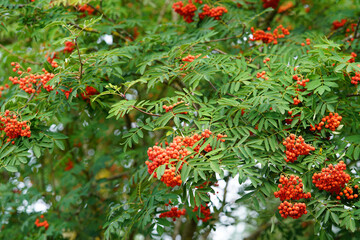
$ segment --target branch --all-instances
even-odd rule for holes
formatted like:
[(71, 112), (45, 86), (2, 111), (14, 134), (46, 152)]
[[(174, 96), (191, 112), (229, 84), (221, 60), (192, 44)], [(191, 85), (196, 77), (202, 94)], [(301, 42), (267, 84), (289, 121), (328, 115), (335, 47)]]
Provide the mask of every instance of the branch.
[(124, 177), (122, 176), (127, 176), (128, 174), (128, 172), (124, 172), (107, 178), (103, 178), (96, 180), (99, 181), (110, 181), (118, 179)]
[(33, 99), (35, 95), (41, 87), (42, 85), (41, 81), (40, 83), (37, 87), (35, 91), (35, 92), (32, 93), (26, 102), (25, 106), (21, 108), (20, 114), (21, 116), (21, 114), (26, 107), (27, 107), (29, 102)]
[(83, 62), (82, 62), (80, 53), (77, 40), (77, 36), (75, 39), (75, 44), (77, 49), (80, 65), (79, 71), (80, 73), (79, 79), (81, 80), (82, 76)]
[(163, 5), (158, 17), (157, 22), (157, 24), (160, 24), (162, 19), (165, 14), (167, 8), (170, 3), (170, 0), (166, 0), (166, 1)]
[[(162, 115), (150, 113), (151, 112), (147, 112), (141, 109), (140, 109), (137, 107), (133, 105), (131, 105), (131, 107), (143, 113), (151, 116), (155, 116), (159, 117), (162, 116)], [(123, 97), (127, 102), (128, 100), (125, 95), (126, 94), (120, 94), (122, 98)]]
[(34, 62), (30, 60), (28, 60), (18, 55), (13, 53), (11, 50), (7, 49), (4, 45), (0, 44), (0, 48), (4, 49), (5, 51), (21, 60), (24, 62), (26, 62), (32, 64), (38, 65), (42, 65), (42, 63)]
[(353, 97), (360, 96), (360, 94), (349, 94), (345, 97)]
[(353, 34), (355, 40), (357, 37), (357, 33), (359, 28), (360, 22), (360, 17), (359, 17), (356, 28), (354, 32), (354, 36)]

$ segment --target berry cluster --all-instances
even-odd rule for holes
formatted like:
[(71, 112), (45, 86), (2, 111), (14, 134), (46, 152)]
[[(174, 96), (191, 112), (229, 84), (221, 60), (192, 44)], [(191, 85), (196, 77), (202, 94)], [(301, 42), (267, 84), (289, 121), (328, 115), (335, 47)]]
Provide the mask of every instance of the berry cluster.
[[(48, 229), (49, 225), (47, 221), (48, 220), (45, 220), (42, 222), (41, 223), (38, 217), (35, 222), (35, 225), (38, 227), (44, 227), (46, 231)], [(39, 217), (43, 219), (45, 217), (42, 215)]]
[(311, 194), (310, 192), (306, 193), (303, 192), (303, 186), (302, 179), (299, 178), (299, 176), (290, 175), (290, 177), (289, 178), (282, 175), (279, 180), (280, 184), (278, 185), (279, 191), (273, 193), (276, 198), (280, 198), (280, 201), (289, 200), (298, 200), (304, 198), (304, 199), (311, 198)]
[[(188, 0), (188, 4), (184, 5), (185, 4), (181, 1), (174, 3), (172, 7), (176, 13), (177, 13), (182, 16), (184, 20), (188, 23), (190, 23), (194, 21), (195, 13), (198, 9), (197, 6), (192, 3), (192, 0)], [(203, 10), (199, 15), (199, 19), (204, 19), (206, 16), (214, 18), (216, 20), (220, 20), (220, 18), (223, 14), (228, 12), (228, 10), (224, 7), (219, 6), (217, 7), (212, 8), (206, 4), (203, 6)], [(202, 0), (195, 0), (195, 4), (196, 3), (202, 4)]]
[[(306, 45), (310, 45), (311, 43), (311, 42), (309, 38), (306, 38)], [(301, 46), (305, 46), (305, 43), (301, 43)]]
[(265, 65), (269, 60), (270, 62), (270, 57), (269, 59), (268, 57), (264, 59), (263, 62)]
[(270, 8), (270, 7), (274, 9), (276, 9), (278, 6), (280, 0), (262, 0), (263, 4), (263, 8)]
[(296, 97), (294, 97), (293, 100), (293, 104), (296, 105), (300, 104), (302, 102)]
[(300, 76), (296, 75), (293, 75), (293, 80), (297, 81), (297, 84), (301, 86), (305, 87), (307, 82), (309, 82), (309, 79), (304, 79)]
[(325, 128), (329, 128), (331, 131), (335, 131), (340, 124), (342, 119), (342, 117), (337, 113), (330, 113), (329, 116), (324, 117), (319, 124), (315, 124), (315, 128), (313, 125), (310, 125), (310, 130), (313, 131), (318, 130), (320, 131), (325, 124)]
[(303, 138), (304, 137), (300, 136), (296, 139), (296, 135), (292, 134), (290, 134), (290, 136), (286, 138), (283, 144), (286, 148), (285, 155), (286, 153), (286, 158), (283, 159), (287, 162), (292, 162), (296, 161), (298, 156), (301, 155), (308, 155), (310, 151), (314, 151), (316, 149), (310, 145), (305, 143)]
[(343, 171), (346, 170), (346, 164), (342, 161), (340, 161), (337, 165), (333, 166), (331, 163), (328, 167), (322, 169), (320, 173), (315, 173), (312, 177), (313, 181), (312, 181), (319, 190), (324, 190), (328, 192), (337, 194), (338, 196), (340, 193), (342, 188), (344, 188), (346, 183), (348, 183), (351, 178), (349, 174)]
[(100, 8), (100, 7), (98, 4), (95, 9), (92, 7), (86, 4), (82, 5), (79, 5), (78, 7), (78, 11), (85, 13), (81, 15), (80, 18), (82, 18), (86, 16), (86, 12), (89, 15), (95, 15), (94, 12), (95, 10)]
[[(66, 97), (66, 99), (68, 99), (70, 94), (73, 90), (71, 87), (69, 90), (60, 89), (64, 94)], [(58, 94), (58, 92), (55, 93)]]
[(197, 10), (197, 7), (193, 4), (191, 0), (189, 0), (189, 2), (188, 4), (184, 6), (184, 3), (181, 1), (174, 3), (172, 7), (176, 13), (184, 17), (182, 18), (188, 23), (190, 23), (194, 21), (193, 19), (195, 15), (195, 11)]
[(352, 58), (349, 59), (348, 62), (351, 63), (355, 62), (355, 57), (356, 59), (357, 55), (355, 52), (352, 52), (351, 55)]
[[(360, 70), (359, 72), (355, 72), (355, 74), (351, 79), (351, 84), (357, 85), (360, 81)], [(356, 65), (359, 67), (360, 67), (360, 64)]]
[(300, 218), (303, 214), (307, 214), (306, 205), (305, 203), (297, 203), (293, 204), (286, 201), (283, 201), (285, 202), (281, 203), (279, 207), (278, 207), (280, 215), (284, 218), (291, 217), (291, 218), (296, 219)]
[(346, 24), (347, 20), (346, 19), (342, 19), (340, 22), (337, 20), (336, 20), (332, 23), (332, 27), (334, 31), (335, 30), (342, 27)]
[[(171, 187), (180, 186), (182, 182), (180, 175), (176, 171), (175, 165), (180, 161), (183, 163), (180, 166), (179, 170), (181, 170), (183, 164), (187, 164), (184, 158), (190, 154), (191, 152), (186, 149), (186, 147), (192, 147), (198, 140), (203, 142), (199, 144), (193, 150), (199, 153), (201, 147), (210, 136), (212, 134), (210, 130), (205, 130), (201, 135), (195, 134), (189, 137), (184, 137), (178, 136), (174, 138), (171, 144), (166, 143), (167, 147), (165, 148), (156, 145), (152, 148), (150, 147), (147, 152), (149, 160), (144, 163), (148, 166), (149, 175), (154, 173), (154, 177), (158, 177), (155, 171), (159, 166), (164, 165), (166, 166), (165, 172), (161, 178), (161, 181), (165, 183), (166, 185)], [(208, 152), (213, 150), (209, 143), (202, 151)], [(226, 135), (218, 134), (217, 136), (217, 140), (224, 141), (223, 137), (227, 137)], [(170, 163), (170, 159), (176, 160)], [(193, 158), (193, 156), (190, 157)]]
[(93, 87), (89, 86), (88, 85), (85, 89), (85, 93), (81, 93), (81, 95), (82, 99), (88, 101), (89, 103), (90, 96), (96, 95), (100, 93)]
[(67, 163), (66, 161), (66, 166), (64, 170), (67, 171), (71, 170), (74, 166), (74, 163), (69, 159)]
[(215, 19), (216, 20), (220, 20), (220, 18), (223, 14), (228, 12), (228, 11), (225, 7), (217, 6), (219, 7), (210, 8), (206, 3), (203, 8), (203, 12), (201, 13), (199, 13), (199, 18), (201, 19), (205, 18), (205, 16), (211, 17)]
[[(4, 131), (7, 137), (8, 137), (7, 142), (9, 142), (13, 139), (20, 137), (31, 137), (31, 135), (30, 126), (26, 125), (29, 123), (26, 121), (18, 121), (17, 116), (13, 113), (12, 113), (8, 110), (6, 110), (5, 113), (1, 114), (0, 119), (0, 131)], [(15, 144), (15, 141), (12, 141), (12, 144)]]
[(171, 210), (167, 211), (168, 212), (161, 213), (159, 217), (162, 218), (172, 218), (173, 221), (177, 220), (175, 219), (180, 217), (182, 217), (180, 216), (185, 215), (186, 211), (185, 209), (181, 210), (177, 210), (179, 209), (176, 207), (172, 207)]
[[(212, 218), (210, 210), (207, 204), (205, 206), (201, 205), (200, 208), (201, 217), (197, 215), (197, 219), (199, 220), (203, 220), (201, 221), (206, 222)], [(199, 207), (198, 206), (194, 206), (196, 207), (193, 210), (193, 212), (195, 212), (199, 211)]]
[[(0, 97), (2, 96), (2, 94), (5, 89), (5, 88), (7, 89), (9, 89), (9, 85), (8, 84), (5, 84), (4, 86), (0, 86)], [(4, 87), (5, 86), (5, 87)]]
[[(255, 31), (253, 27), (251, 27), (251, 31), (253, 35), (251, 39), (250, 37), (250, 41), (257, 41), (261, 40), (262, 42), (267, 44), (271, 43), (276, 44), (278, 43), (277, 39), (284, 38), (285, 36), (290, 34), (289, 30), (285, 28), (281, 25), (279, 25), (272, 33), (270, 32), (266, 32), (262, 30), (257, 30)], [(266, 30), (271, 31), (271, 27)], [(282, 34), (279, 33), (279, 30), (283, 31), (282, 32)]]
[(258, 72), (256, 75), (257, 78), (262, 78), (266, 80), (270, 79), (267, 77), (265, 77), (266, 73), (266, 71), (261, 71), (263, 72)]
[(71, 41), (66, 41), (65, 44), (65, 46), (63, 50), (64, 53), (72, 53), (75, 48), (75, 43), (74, 43)]
[[(37, 74), (30, 74), (31, 70), (30, 66), (27, 70), (28, 75), (24, 76), (22, 75), (26, 74), (21, 71), (16, 72), (23, 77), (9, 77), (9, 79), (14, 85), (19, 84), (20, 89), (21, 89), (28, 93), (35, 93), (36, 91), (36, 87), (42, 84), (42, 87), (49, 92), (53, 90), (53, 86), (46, 85), (55, 75), (52, 73), (47, 72), (43, 67), (42, 71), (45, 73), (39, 75)], [(17, 68), (21, 66), (17, 63), (12, 62), (11, 65), (18, 69)], [(39, 94), (40, 90), (38, 90)]]
[(284, 3), (279, 7), (278, 12), (278, 13), (282, 13), (285, 12), (293, 7), (294, 7), (294, 5), (292, 1), (289, 1)]
[(185, 70), (188, 63), (187, 62), (193, 62), (193, 61), (201, 56), (201, 54), (199, 54), (195, 56), (189, 54), (189, 55), (183, 58), (182, 59), (183, 62), (186, 62), (185, 64), (181, 64), (180, 67), (181, 67), (180, 70)]
[(51, 63), (50, 64), (53, 68), (57, 68), (58, 67), (58, 63), (54, 60), (57, 59), (59, 59), (58, 54), (57, 52), (54, 52), (48, 55), (47, 53), (45, 56), (46, 58), (47, 56), (47, 62)]
[(169, 106), (165, 105), (163, 105), (163, 110), (164, 108), (166, 112), (172, 111), (173, 108), (178, 105), (184, 103), (184, 101), (180, 101), (176, 103), (174, 103), (174, 104)]
[(344, 197), (349, 200), (355, 199), (359, 197), (358, 186), (359, 185), (355, 185), (354, 187), (357, 192), (358, 193), (354, 193), (354, 191), (352, 187), (345, 187), (345, 189), (341, 192), (339, 194), (336, 198), (336, 199), (340, 200), (342, 196), (343, 197)]

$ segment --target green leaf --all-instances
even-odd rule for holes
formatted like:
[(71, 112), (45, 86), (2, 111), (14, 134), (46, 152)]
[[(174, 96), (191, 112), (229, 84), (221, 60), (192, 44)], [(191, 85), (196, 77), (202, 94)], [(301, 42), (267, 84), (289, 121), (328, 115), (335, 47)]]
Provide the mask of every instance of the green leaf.
[(5, 166), (5, 169), (10, 172), (18, 172), (18, 169), (14, 166)]

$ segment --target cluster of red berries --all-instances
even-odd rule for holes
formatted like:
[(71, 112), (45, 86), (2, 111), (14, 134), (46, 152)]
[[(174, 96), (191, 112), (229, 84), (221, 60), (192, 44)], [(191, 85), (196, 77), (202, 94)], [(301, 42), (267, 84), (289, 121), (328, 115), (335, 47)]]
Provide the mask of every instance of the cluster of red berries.
[(279, 7), (278, 12), (278, 13), (282, 13), (285, 12), (291, 8), (295, 6), (294, 5), (292, 1), (289, 1), (284, 3)]
[[(251, 31), (253, 35), (250, 39), (250, 41), (257, 41), (261, 40), (262, 42), (267, 44), (272, 43), (276, 45), (278, 43), (277, 39), (284, 38), (285, 36), (290, 34), (289, 30), (285, 28), (281, 25), (279, 25), (272, 33), (270, 32), (266, 32), (262, 30), (257, 30), (255, 31), (253, 27), (251, 27)], [(271, 27), (266, 30), (271, 31)], [(282, 34), (279, 33), (279, 30), (283, 31), (282, 32)]]
[(319, 190), (324, 190), (328, 192), (337, 194), (338, 196), (340, 193), (342, 188), (344, 188), (346, 183), (348, 183), (351, 178), (349, 174), (343, 171), (346, 170), (346, 164), (342, 161), (340, 161), (337, 165), (333, 166), (331, 163), (328, 167), (322, 169), (320, 173), (315, 173), (312, 177), (313, 181), (312, 181)]
[(336, 20), (332, 23), (332, 27), (334, 31), (335, 30), (342, 27), (346, 24), (347, 20), (346, 19), (342, 19), (340, 22), (337, 20)]
[[(69, 98), (69, 96), (73, 90), (71, 87), (69, 90), (60, 89), (64, 94), (66, 97), (67, 100)], [(58, 92), (55, 93), (58, 94)]]
[(63, 50), (64, 53), (72, 53), (75, 48), (75, 43), (71, 41), (66, 41), (65, 44), (65, 46)]
[(296, 97), (294, 97), (293, 100), (293, 104), (296, 105), (300, 104), (302, 102)]
[[(86, 12), (89, 15), (94, 15), (94, 13), (95, 9), (92, 7), (86, 4), (82, 5), (79, 5), (78, 7), (78, 11), (83, 12), (84, 14), (80, 16), (82, 18), (86, 16)], [(99, 9), (100, 7), (101, 6), (96, 6), (96, 9)]]
[(356, 59), (357, 55), (355, 52), (352, 52), (351, 55), (352, 58), (349, 59), (348, 62), (351, 63), (355, 62), (355, 57)]
[[(18, 116), (6, 109), (5, 113), (1, 114), (0, 119), (0, 131), (4, 131), (7, 137), (8, 137), (7, 142), (9, 142), (13, 139), (20, 137), (31, 137), (30, 125), (29, 127), (27, 121), (18, 121), (17, 117)], [(15, 141), (12, 141), (12, 144), (15, 144)]]
[(189, 2), (188, 4), (184, 6), (184, 3), (181, 1), (174, 3), (172, 7), (176, 13), (184, 17), (182, 18), (188, 23), (190, 23), (194, 21), (193, 19), (195, 15), (195, 11), (197, 10), (197, 7), (193, 4), (191, 0), (189, 0)]
[[(184, 5), (185, 4), (181, 1), (174, 3), (172, 7), (176, 13), (177, 13), (182, 16), (184, 20), (188, 23), (190, 23), (194, 21), (195, 13), (198, 8), (197, 7), (197, 6), (192, 3), (192, 0), (188, 0), (188, 4)], [(225, 7), (218, 6), (218, 7), (211, 8), (206, 3), (203, 8), (203, 12), (199, 13), (199, 18), (202, 19), (206, 16), (211, 17), (217, 20), (219, 20), (222, 15), (228, 11)], [(195, 0), (195, 4), (196, 3), (202, 4), (202, 0)]]
[(310, 151), (314, 151), (315, 149), (314, 147), (308, 144), (306, 144), (302, 136), (299, 136), (297, 139), (295, 134), (290, 134), (290, 136), (285, 139), (283, 143), (283, 144), (286, 148), (285, 155), (286, 153), (286, 158), (283, 159), (287, 162), (292, 162), (296, 161), (298, 156), (301, 155), (308, 155)]
[[(43, 67), (42, 71), (45, 73), (39, 75), (37, 74), (30, 74), (31, 70), (30, 66), (27, 70), (27, 75), (23, 77), (9, 77), (9, 79), (14, 85), (19, 84), (20, 89), (21, 89), (28, 93), (35, 93), (36, 91), (36, 87), (41, 83), (43, 88), (49, 92), (53, 90), (53, 86), (46, 85), (55, 75), (52, 73), (47, 72)], [(11, 65), (16, 67), (19, 66), (17, 63), (12, 62)], [(16, 72), (20, 75), (26, 74), (21, 71)], [(39, 88), (38, 92), (39, 94), (40, 90)]]
[(181, 67), (180, 70), (182, 70), (186, 69), (187, 64), (189, 64), (186, 62), (193, 62), (193, 61), (201, 56), (201, 54), (199, 54), (195, 56), (189, 54), (189, 55), (183, 58), (182, 59), (183, 62), (185, 62), (185, 64), (181, 64), (180, 67)]
[[(355, 75), (351, 78), (351, 84), (357, 85), (360, 81), (360, 71), (356, 72), (355, 71)], [(360, 67), (360, 64), (356, 65), (359, 67)]]
[(58, 67), (58, 63), (54, 60), (57, 59), (59, 59), (58, 54), (57, 52), (54, 52), (48, 55), (47, 53), (45, 56), (46, 58), (47, 56), (47, 62), (51, 63), (50, 64), (53, 68), (57, 68)]
[(270, 62), (270, 58), (265, 58), (263, 61), (264, 64), (266, 64), (269, 60)]
[(276, 9), (278, 6), (280, 0), (262, 0), (263, 4), (263, 8), (271, 8)]
[(307, 82), (309, 82), (309, 79), (304, 79), (300, 76), (296, 75), (293, 75), (293, 80), (297, 81), (297, 84), (301, 86), (305, 87)]
[(270, 79), (264, 75), (266, 75), (266, 71), (261, 71), (263, 72), (258, 72), (256, 75), (257, 78), (262, 78), (266, 80)]
[[(184, 159), (186, 156), (190, 155), (191, 152), (186, 149), (186, 147), (191, 147), (198, 141), (202, 140), (203, 142), (197, 145), (194, 149), (194, 151), (199, 152), (200, 148), (210, 136), (212, 134), (210, 130), (206, 130), (200, 135), (195, 133), (193, 136), (187, 137), (176, 136), (173, 140), (173, 142), (169, 144), (166, 142), (167, 147), (165, 148), (156, 145), (152, 148), (150, 147), (147, 152), (149, 160), (144, 163), (148, 166), (148, 173), (153, 174), (154, 172), (154, 177), (158, 177), (155, 171), (159, 166), (164, 165), (166, 166), (165, 172), (161, 178), (161, 181), (165, 183), (166, 185), (171, 187), (180, 186), (182, 182), (181, 177), (176, 170), (175, 166), (180, 160), (182, 163), (179, 169), (180, 171), (182, 169), (182, 165), (187, 163)], [(209, 143), (204, 149), (205, 153), (213, 150)], [(217, 136), (217, 140), (224, 141), (223, 137), (227, 137), (226, 135), (218, 134)], [(170, 163), (169, 159), (173, 159), (177, 160)], [(192, 159), (195, 156), (191, 156)]]
[(280, 184), (278, 184), (279, 191), (273, 193), (276, 198), (280, 198), (280, 201), (289, 200), (298, 200), (304, 198), (304, 199), (311, 198), (311, 194), (310, 192), (306, 193), (303, 192), (303, 186), (302, 179), (299, 178), (299, 176), (290, 175), (290, 177), (289, 178), (282, 175), (279, 180)]
[[(311, 43), (309, 38), (306, 38), (306, 45), (310, 45)], [(305, 43), (301, 43), (301, 46), (305, 46)]]
[[(47, 221), (48, 220), (45, 220), (42, 222), (41, 223), (38, 217), (35, 222), (35, 225), (38, 227), (44, 227), (46, 231), (48, 229), (49, 225)], [(45, 217), (42, 215), (39, 217), (43, 219)]]
[(284, 218), (290, 217), (294, 219), (296, 219), (300, 218), (303, 214), (307, 214), (306, 205), (305, 203), (297, 203), (293, 204), (286, 201), (283, 201), (278, 208), (279, 210), (280, 215)]
[(85, 93), (81, 93), (81, 96), (83, 100), (89, 101), (90, 96), (91, 96), (99, 94), (99, 93), (94, 87), (88, 86), (85, 89)]
[(323, 118), (319, 124), (315, 124), (315, 128), (313, 125), (310, 125), (310, 130), (313, 131), (318, 130), (320, 131), (325, 124), (325, 128), (329, 128), (331, 131), (335, 131), (337, 129), (341, 122), (342, 118), (338, 113), (330, 113), (329, 115)]
[[(212, 218), (210, 210), (207, 204), (204, 205), (206, 206), (201, 205), (200, 208), (201, 217), (197, 215), (197, 219), (199, 220), (203, 220), (201, 221), (206, 222)], [(197, 206), (195, 206), (195, 209), (194, 207), (193, 212), (195, 212), (199, 211), (199, 207)]]
[(67, 163), (66, 161), (66, 166), (64, 170), (67, 171), (71, 170), (74, 166), (74, 163), (69, 159)]
[[(354, 32), (356, 28), (357, 24), (356, 23), (352, 23), (350, 26), (350, 28), (347, 28), (346, 31), (347, 33), (352, 32)], [(345, 35), (348, 36), (348, 34)]]
[[(5, 84), (4, 86), (0, 86), (0, 97), (2, 96), (2, 94), (5, 88), (9, 89), (9, 85), (8, 84)], [(5, 86), (5, 87), (4, 87)]]
[(358, 193), (354, 193), (354, 191), (352, 187), (348, 187), (348, 186), (341, 192), (339, 194), (336, 198), (336, 199), (341, 200), (341, 197), (344, 197), (349, 200), (355, 199), (359, 197), (358, 186), (359, 185), (355, 185), (354, 188), (357, 192)]
[(216, 20), (220, 20), (220, 18), (223, 14), (228, 12), (228, 11), (225, 7), (217, 6), (219, 7), (210, 8), (206, 3), (203, 8), (203, 12), (201, 13), (199, 13), (199, 18), (202, 19), (206, 17), (206, 16), (214, 18)]
[[(178, 102), (173, 104), (169, 106), (165, 105), (163, 105), (163, 110), (164, 108), (166, 112), (172, 111), (173, 108), (180, 104), (184, 103), (184, 101), (180, 101)], [(182, 113), (185, 114), (187, 114), (187, 112)]]
[(162, 218), (172, 218), (173, 221), (177, 220), (175, 219), (180, 217), (181, 217), (181, 216), (186, 214), (186, 210), (185, 209), (181, 210), (180, 210), (176, 207), (172, 207), (171, 210), (167, 211), (168, 212), (161, 213), (159, 217)]

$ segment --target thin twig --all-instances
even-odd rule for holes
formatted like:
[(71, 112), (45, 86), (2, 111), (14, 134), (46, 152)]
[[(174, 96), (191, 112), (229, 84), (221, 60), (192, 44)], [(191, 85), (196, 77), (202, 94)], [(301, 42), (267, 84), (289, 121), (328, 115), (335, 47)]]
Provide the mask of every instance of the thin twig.
[(99, 181), (110, 181), (118, 179), (128, 175), (128, 172), (124, 172), (107, 178), (103, 178), (96, 180)]
[(7, 49), (4, 45), (0, 44), (0, 48), (4, 49), (7, 52), (16, 57), (24, 62), (26, 62), (32, 64), (38, 65), (42, 65), (42, 63), (35, 62), (30, 60), (28, 60), (18, 55), (13, 53), (11, 50)]
[[(147, 112), (141, 109), (140, 109), (137, 107), (133, 105), (131, 105), (131, 107), (143, 113), (151, 116), (155, 116), (159, 117), (162, 116), (162, 115), (150, 113), (151, 112)], [(128, 100), (125, 95), (126, 94), (120, 94), (122, 98), (123, 97), (127, 102)]]
[(157, 24), (160, 24), (162, 19), (164, 16), (166, 12), (166, 10), (168, 6), (169, 5), (171, 0), (166, 0), (162, 7), (161, 11), (160, 12), (157, 20)]
[(357, 33), (359, 28), (360, 22), (360, 17), (359, 17), (356, 28), (354, 32), (353, 38), (354, 36), (355, 40), (357, 37)]
[(360, 94), (349, 94), (345, 97), (353, 97), (360, 96)]
[(75, 39), (75, 44), (77, 49), (80, 65), (79, 71), (80, 73), (79, 79), (81, 80), (82, 76), (83, 62), (82, 62), (80, 53), (78, 44), (77, 40), (77, 36)]
[(41, 81), (40, 83), (37, 87), (35, 91), (35, 92), (32, 93), (26, 102), (25, 106), (21, 108), (20, 114), (21, 116), (21, 114), (26, 107), (27, 107), (29, 102), (33, 99), (35, 95), (41, 87), (42, 85)]
[(215, 51), (221, 54), (226, 55), (227, 55), (227, 53), (218, 49), (217, 50), (216, 48), (212, 50)]

